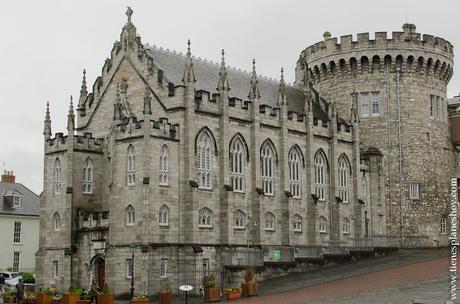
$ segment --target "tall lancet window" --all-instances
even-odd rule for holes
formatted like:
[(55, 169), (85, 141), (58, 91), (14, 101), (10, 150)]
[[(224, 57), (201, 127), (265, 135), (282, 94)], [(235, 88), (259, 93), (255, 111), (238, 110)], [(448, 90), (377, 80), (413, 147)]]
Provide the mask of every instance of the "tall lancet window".
[(55, 231), (59, 231), (61, 228), (61, 220), (60, 216), (58, 212), (55, 212), (52, 219), (53, 221), (53, 230)]
[(361, 181), (361, 198), (364, 203), (367, 203), (367, 196), (368, 198), (367, 189), (367, 179), (365, 175), (363, 175)]
[(130, 185), (134, 185), (136, 180), (136, 168), (135, 157), (135, 153), (133, 145), (129, 145), (127, 152), (128, 152), (127, 174), (127, 184)]
[(322, 151), (318, 151), (320, 152), (317, 152), (314, 159), (315, 175), (315, 193), (319, 200), (324, 200), (326, 199), (327, 189), (327, 162), (324, 154)]
[(349, 178), (348, 180), (350, 170), (348, 161), (345, 156), (341, 156), (339, 160), (338, 176), (339, 180), (339, 196), (345, 204), (349, 202), (349, 188), (348, 190), (349, 184)]
[(235, 192), (244, 192), (244, 159), (245, 155), (244, 150), (244, 146), (242, 141), (238, 136), (231, 142), (230, 149), (230, 172), (232, 185)]
[(159, 184), (162, 185), (168, 185), (169, 183), (169, 150), (168, 148), (165, 144), (161, 149), (160, 153), (159, 174)]
[(54, 194), (60, 194), (61, 192), (61, 170), (60, 159), (58, 158), (56, 158), (54, 162), (53, 169), (53, 190)]
[(290, 192), (294, 198), (300, 198), (301, 196), (301, 179), (300, 168), (301, 156), (298, 150), (294, 147), (295, 148), (292, 148), (289, 154), (289, 170), (290, 188)]
[(92, 162), (90, 158), (86, 158), (83, 169), (83, 193), (88, 194), (92, 194), (93, 192), (93, 167)]
[(274, 195), (274, 164), (275, 166), (274, 157), (275, 153), (272, 147), (268, 141), (262, 146), (261, 153), (261, 167), (262, 189), (266, 195)]
[(199, 187), (205, 189), (211, 189), (212, 187), (211, 178), (212, 180), (212, 159), (214, 143), (211, 136), (207, 130), (203, 130), (198, 136), (196, 151), (197, 155), (197, 174), (199, 182)]

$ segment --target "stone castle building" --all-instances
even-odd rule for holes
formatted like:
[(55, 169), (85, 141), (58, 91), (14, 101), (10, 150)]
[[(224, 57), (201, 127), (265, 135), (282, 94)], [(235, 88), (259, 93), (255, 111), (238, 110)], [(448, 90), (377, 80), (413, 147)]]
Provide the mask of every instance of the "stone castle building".
[[(373, 41), (366, 35), (358, 35), (358, 42), (352, 42), (350, 37), (342, 37), (341, 43), (329, 38), (304, 50), (298, 60), (295, 85), (286, 85), (282, 74), (279, 82), (257, 75), (254, 60), (250, 74), (226, 67), (223, 50), (221, 64), (192, 57), (190, 41), (185, 55), (142, 44), (131, 19), (132, 11), (128, 9), (128, 21), (89, 93), (84, 74), (76, 113), (71, 100), (66, 134), (56, 133), (52, 138), (50, 113), (47, 107), (44, 132), (44, 187), (41, 207), (40, 248), (37, 254), (37, 287), (53, 284), (65, 290), (71, 283), (85, 287), (91, 279), (108, 283), (116, 293), (128, 292), (130, 277), (134, 272), (136, 289), (150, 294), (162, 279), (171, 278), (177, 286), (182, 270), (207, 270), (254, 265), (294, 263), (370, 246), (370, 240), (394, 240), (389, 235), (399, 235), (400, 217), (405, 221), (403, 232), (406, 236), (443, 240), (442, 219), (446, 216), (449, 169), (455, 167), (455, 156), (449, 137), (446, 109), (446, 85), (452, 74), (452, 46), (444, 40), (425, 35), (422, 41), (412, 26), (405, 26), (405, 33), (393, 33), (392, 40), (379, 33)], [(399, 189), (401, 185), (404, 211), (399, 218)], [(399, 160), (402, 154), (403, 180), (399, 179)]]

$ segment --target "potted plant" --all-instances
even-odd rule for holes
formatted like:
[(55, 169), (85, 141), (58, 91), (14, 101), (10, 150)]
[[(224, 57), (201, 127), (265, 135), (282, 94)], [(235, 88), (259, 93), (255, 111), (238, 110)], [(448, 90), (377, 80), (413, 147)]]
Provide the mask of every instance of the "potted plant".
[(80, 298), (80, 294), (82, 293), (82, 289), (81, 288), (77, 288), (73, 285), (70, 285), (68, 292), (63, 295), (63, 304), (76, 304), (77, 300), (81, 299)]
[(220, 289), (216, 287), (217, 283), (216, 279), (213, 275), (203, 276), (202, 282), (204, 290), (205, 296), (205, 300), (208, 302), (215, 302), (220, 301)]
[(83, 289), (82, 289), (80, 294), (80, 298), (76, 301), (76, 304), (87, 304), (91, 302), (91, 297), (88, 291)]
[(245, 283), (241, 284), (243, 296), (250, 297), (248, 296), (253, 296), (257, 295), (257, 283), (254, 276), (255, 274), (255, 269), (254, 267), (250, 267), (245, 270), (244, 275)]
[[(136, 295), (132, 298), (131, 303), (142, 304), (149, 304), (149, 299), (146, 295), (142, 294), (138, 294), (140, 295)], [(160, 302), (161, 304), (161, 299)]]
[(15, 303), (16, 301), (16, 292), (14, 291), (7, 291), (3, 293), (3, 303)]
[(113, 295), (110, 290), (107, 283), (106, 282), (102, 291), (102, 294), (98, 294), (97, 297), (97, 303), (100, 304), (112, 304), (114, 303), (114, 299)]
[(165, 280), (163, 283), (161, 291), (158, 292), (158, 294), (159, 304), (172, 304), (172, 300), (173, 296), (172, 294), (171, 283), (169, 280)]
[(230, 300), (240, 299), (241, 297), (241, 288), (226, 288), (225, 291), (227, 299), (227, 300), (231, 301)]
[(46, 288), (42, 291), (39, 291), (37, 294), (37, 304), (51, 304), (51, 302), (53, 299), (53, 290), (50, 288)]
[(58, 293), (55, 293), (53, 296), (51, 303), (52, 304), (62, 304), (63, 302), (63, 298), (62, 294)]
[(24, 304), (37, 304), (37, 297), (35, 292), (27, 292), (24, 300)]

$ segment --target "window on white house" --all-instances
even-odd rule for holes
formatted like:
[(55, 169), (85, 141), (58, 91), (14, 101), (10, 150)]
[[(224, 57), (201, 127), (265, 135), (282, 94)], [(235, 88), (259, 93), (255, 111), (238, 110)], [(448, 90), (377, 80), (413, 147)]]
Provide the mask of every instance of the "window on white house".
[(92, 162), (90, 158), (87, 158), (84, 165), (83, 170), (83, 193), (87, 194), (91, 194), (93, 191), (93, 167)]
[(136, 166), (135, 151), (133, 145), (129, 145), (127, 150), (128, 154), (127, 173), (127, 182), (128, 186), (133, 185), (135, 185), (136, 179)]
[(162, 278), (166, 278), (168, 277), (167, 273), (168, 269), (168, 259), (166, 258), (161, 258), (160, 263), (160, 277)]
[(321, 216), (319, 219), (319, 232), (322, 233), (327, 233), (327, 222), (326, 218), (325, 218)]
[(58, 278), (59, 274), (59, 266), (58, 261), (53, 261), (53, 276), (54, 278)]
[(268, 211), (265, 215), (265, 230), (268, 231), (274, 231), (275, 229), (275, 215), (273, 213), (269, 212)]
[(274, 152), (270, 144), (265, 143), (261, 150), (261, 168), (262, 172), (261, 176), (262, 180), (262, 189), (265, 195), (274, 195)]
[(293, 228), (294, 232), (302, 232), (302, 217), (300, 215), (296, 214), (293, 217)]
[(339, 196), (342, 200), (344, 203), (348, 203), (349, 197), (348, 181), (349, 171), (349, 164), (346, 158), (342, 156), (339, 160), (339, 167), (338, 171), (339, 183)]
[(159, 181), (160, 185), (168, 185), (169, 183), (169, 150), (168, 148), (165, 144), (161, 149), (160, 154), (159, 175)]
[(349, 219), (345, 217), (343, 220), (342, 229), (343, 234), (349, 234), (350, 232), (351, 224)]
[(289, 157), (289, 166), (290, 188), (290, 192), (294, 198), (300, 198), (301, 196), (301, 180), (300, 175), (301, 177), (300, 168), (301, 156), (298, 150), (294, 148), (290, 150)]
[(133, 206), (131, 205), (129, 205), (126, 209), (126, 225), (129, 226), (134, 226), (135, 224), (135, 210)]
[(61, 170), (60, 159), (58, 158), (56, 158), (54, 162), (53, 171), (53, 190), (54, 194), (60, 194), (61, 192)]
[(323, 152), (319, 151), (315, 156), (314, 160), (315, 166), (315, 193), (317, 196), (319, 200), (325, 200), (327, 191), (326, 189), (327, 187), (326, 181), (327, 183), (327, 164), (326, 159)]
[(234, 212), (233, 217), (233, 228), (236, 229), (245, 229), (246, 215), (242, 210), (238, 209)]
[(361, 198), (365, 204), (366, 202), (367, 204), (367, 179), (365, 175), (363, 175), (361, 181)]
[(208, 258), (203, 258), (202, 260), (202, 264), (203, 276), (207, 276), (209, 274), (210, 270), (210, 259)]
[(441, 234), (447, 234), (447, 218), (442, 218), (441, 221), (440, 230)]
[(58, 212), (55, 212), (53, 216), (53, 230), (55, 231), (59, 231), (61, 228), (61, 220), (60, 216)]
[(212, 177), (212, 156), (214, 152), (213, 150), (214, 144), (213, 140), (211, 136), (207, 130), (203, 130), (198, 136), (197, 147), (196, 146), (197, 156), (197, 173), (199, 184), (199, 188), (206, 189), (212, 189), (212, 185), (211, 181)]
[(22, 202), (22, 196), (20, 195), (14, 195), (13, 198), (13, 208), (21, 208)]
[(12, 267), (14, 272), (18, 272), (20, 267), (20, 252), (18, 251), (14, 251), (13, 256), (13, 265)]
[(13, 239), (13, 243), (17, 244), (21, 243), (21, 233), (22, 223), (20, 222), (14, 222), (14, 230)]
[(360, 98), (361, 108), (360, 106), (361, 113), (361, 117), (369, 117), (369, 94), (367, 93), (362, 93), (360, 94)]
[(134, 266), (133, 264), (133, 260), (131, 259), (126, 259), (126, 278), (132, 278), (133, 274), (133, 269), (134, 271), (133, 267)]
[(159, 214), (159, 225), (162, 226), (168, 226), (169, 224), (169, 207), (165, 205), (164, 205), (160, 207)]
[(230, 173), (233, 190), (236, 192), (244, 192), (244, 157), (245, 159), (244, 146), (242, 140), (237, 136), (232, 142), (230, 146)]
[(419, 183), (417, 182), (410, 182), (410, 184), (409, 195), (411, 200), (418, 200), (419, 198)]
[(376, 116), (380, 115), (380, 92), (373, 92), (371, 93), (372, 99), (372, 116)]
[(212, 219), (213, 215), (212, 211), (208, 208), (207, 209), (206, 207), (199, 210), (198, 222), (198, 226), (201, 228), (212, 228)]

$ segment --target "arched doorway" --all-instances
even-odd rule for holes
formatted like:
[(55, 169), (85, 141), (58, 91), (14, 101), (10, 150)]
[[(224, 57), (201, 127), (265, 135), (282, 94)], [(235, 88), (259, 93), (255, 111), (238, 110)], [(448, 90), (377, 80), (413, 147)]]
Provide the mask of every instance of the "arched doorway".
[(101, 255), (96, 255), (92, 260), (91, 264), (92, 272), (92, 279), (96, 281), (97, 284), (100, 292), (102, 290), (105, 284), (105, 260), (103, 256)]

